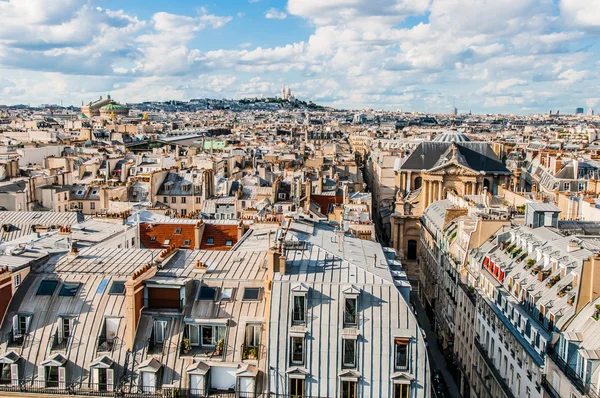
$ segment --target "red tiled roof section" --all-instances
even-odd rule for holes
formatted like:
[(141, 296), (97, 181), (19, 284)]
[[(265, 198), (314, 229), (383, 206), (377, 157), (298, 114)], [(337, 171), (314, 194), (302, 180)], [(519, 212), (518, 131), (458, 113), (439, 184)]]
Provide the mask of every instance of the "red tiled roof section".
[[(164, 248), (165, 240), (170, 239), (169, 245), (171, 245), (177, 248), (194, 249), (195, 243), (195, 224), (152, 224), (142, 223), (140, 226), (140, 240), (142, 245), (146, 248)], [(176, 235), (177, 229), (181, 229), (181, 233), (177, 234)], [(184, 245), (186, 240), (189, 240), (189, 245)]]
[(323, 215), (328, 215), (328, 209), (330, 204), (339, 204), (343, 203), (343, 196), (334, 196), (318, 195), (312, 194), (309, 198), (319, 204), (321, 210), (320, 210)]
[[(200, 247), (203, 250), (230, 250), (237, 242), (237, 225), (211, 224), (205, 223), (205, 226)], [(231, 245), (227, 245), (227, 241), (231, 241)], [(209, 244), (209, 239), (212, 239), (212, 244)]]

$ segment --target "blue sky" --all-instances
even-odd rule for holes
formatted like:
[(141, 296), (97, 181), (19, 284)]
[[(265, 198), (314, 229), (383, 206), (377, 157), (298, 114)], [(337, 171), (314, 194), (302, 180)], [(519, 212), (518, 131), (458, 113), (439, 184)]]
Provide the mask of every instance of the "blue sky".
[(347, 108), (401, 109), (409, 111), (448, 112), (454, 102), (461, 112), (532, 114), (550, 109), (573, 112), (576, 107), (600, 108), (600, 0), (222, 0), (209, 2), (182, 0), (163, 1), (61, 0), (59, 6), (52, 0), (0, 0), (0, 104), (49, 103), (82, 104), (108, 92), (122, 102), (199, 98), (238, 98), (276, 95), (285, 84), (300, 98), (331, 106)]

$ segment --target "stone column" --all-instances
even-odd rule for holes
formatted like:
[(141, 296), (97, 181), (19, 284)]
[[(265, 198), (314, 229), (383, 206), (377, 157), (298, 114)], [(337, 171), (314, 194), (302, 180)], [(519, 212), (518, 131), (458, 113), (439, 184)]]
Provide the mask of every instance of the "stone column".
[(429, 185), (428, 190), (428, 207), (433, 201), (433, 181), (429, 181), (428, 184)]
[(443, 197), (443, 181), (438, 181), (438, 200), (442, 200), (446, 198)]
[(422, 182), (423, 200), (423, 211), (427, 208), (428, 204), (428, 192), (429, 182), (424, 180)]

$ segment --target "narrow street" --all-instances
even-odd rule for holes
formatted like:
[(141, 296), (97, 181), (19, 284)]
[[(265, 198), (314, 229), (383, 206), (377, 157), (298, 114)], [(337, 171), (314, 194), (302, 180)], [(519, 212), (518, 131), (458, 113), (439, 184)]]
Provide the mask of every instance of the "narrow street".
[(414, 305), (418, 322), (420, 326), (424, 331), (428, 342), (428, 350), (432, 371), (437, 370), (440, 372), (446, 384), (451, 398), (460, 398), (459, 390), (447, 367), (447, 362), (437, 343), (436, 333), (432, 330), (430, 322), (420, 301), (415, 286), (413, 286), (413, 290), (411, 293), (411, 301)]

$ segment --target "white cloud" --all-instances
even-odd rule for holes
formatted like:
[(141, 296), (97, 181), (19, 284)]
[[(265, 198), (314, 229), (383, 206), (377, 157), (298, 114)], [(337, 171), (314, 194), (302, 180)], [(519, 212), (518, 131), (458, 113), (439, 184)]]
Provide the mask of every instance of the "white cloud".
[(562, 17), (566, 24), (587, 28), (600, 28), (600, 0), (560, 0), (559, 5)]
[(560, 0), (558, 8), (549, 0), (289, 0), (286, 9), (270, 9), (263, 15), (268, 18), (285, 18), (289, 14), (300, 18), (287, 22), (295, 30), (297, 21), (313, 30), (311, 35), (268, 48), (250, 31), (239, 45), (234, 38), (223, 48), (213, 44), (214, 30), (229, 24), (246, 24), (251, 16), (240, 11), (234, 23), (231, 16), (214, 14), (202, 7), (194, 15), (180, 15), (158, 11), (147, 20), (141, 20), (127, 12), (92, 7), (89, 0), (65, 0), (58, 8), (50, 0), (0, 1), (0, 94), (9, 101), (22, 102), (29, 97), (49, 103), (54, 98), (89, 98), (114, 88), (114, 94), (127, 101), (154, 99), (183, 99), (200, 96), (228, 97), (277, 93), (282, 84), (290, 85), (300, 98), (317, 100), (327, 104), (362, 108), (366, 106), (434, 111), (447, 110), (455, 97), (460, 108), (479, 108), (523, 110), (558, 108), (564, 103), (596, 98), (598, 73), (593, 65), (600, 65), (599, 56), (587, 47), (596, 33), (600, 0)]
[(270, 19), (284, 19), (288, 16), (287, 15), (286, 13), (275, 8), (270, 8), (265, 14), (265, 18)]

